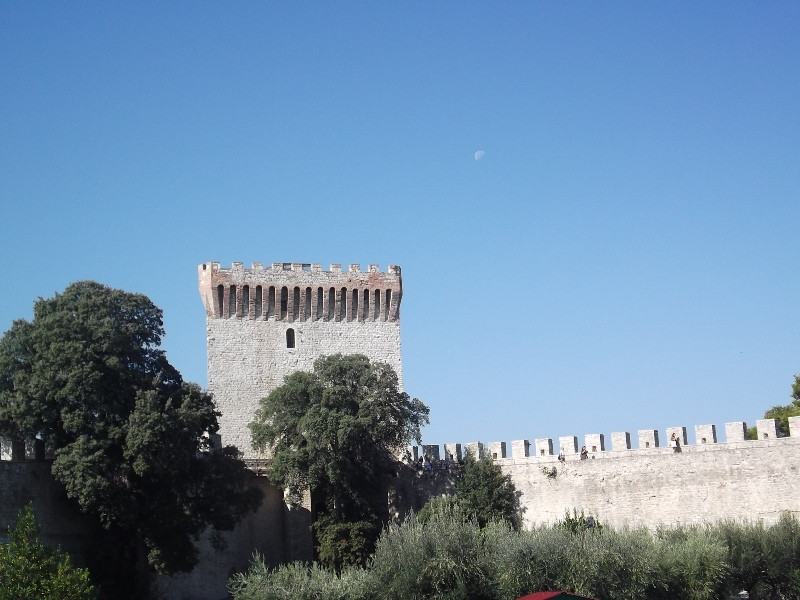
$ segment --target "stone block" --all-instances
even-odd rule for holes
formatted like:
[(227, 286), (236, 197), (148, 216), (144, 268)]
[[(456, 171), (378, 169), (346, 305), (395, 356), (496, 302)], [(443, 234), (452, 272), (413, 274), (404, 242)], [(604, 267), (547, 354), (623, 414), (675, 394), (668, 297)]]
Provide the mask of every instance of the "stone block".
[(612, 451), (631, 450), (631, 441), (629, 432), (613, 432), (611, 435)]
[(758, 440), (770, 439), (778, 439), (778, 419), (759, 419), (757, 422)]
[(492, 459), (501, 459), (506, 458), (506, 442), (490, 442), (488, 447), (489, 455)]
[(789, 433), (791, 437), (800, 437), (800, 416), (794, 416), (788, 418), (789, 424)]
[(472, 455), (474, 458), (479, 459), (484, 458), (486, 454), (486, 450), (482, 442), (474, 442), (466, 444), (467, 453)]
[(673, 446), (672, 442), (674, 433), (675, 438), (682, 447), (688, 444), (688, 439), (687, 428), (682, 426), (676, 427), (667, 427), (665, 431), (666, 438), (667, 442), (670, 446)]
[(458, 462), (462, 461), (464, 457), (462, 451), (462, 445), (459, 443), (451, 443), (449, 444), (445, 444), (445, 456), (446, 460), (453, 462)]
[(650, 429), (646, 430), (638, 430), (638, 435), (639, 449), (656, 448), (660, 446), (659, 441), (659, 434), (658, 430), (653, 430)]
[(589, 453), (605, 452), (605, 439), (604, 434), (587, 434), (585, 437), (585, 445)]
[(535, 441), (536, 456), (553, 456), (553, 443), (552, 438), (536, 438)]
[(530, 444), (529, 440), (513, 440), (511, 443), (512, 453), (512, 457), (516, 459), (529, 457), (530, 448)]
[(427, 458), (432, 462), (440, 460), (440, 449), (439, 445), (422, 445), (423, 452), (423, 456)]
[(712, 444), (718, 443), (717, 442), (716, 428), (714, 424), (709, 424), (705, 425), (695, 425), (695, 436), (697, 445)]
[(734, 442), (745, 441), (747, 438), (747, 426), (745, 422), (730, 422), (725, 424), (726, 442)]
[(578, 438), (575, 436), (560, 436), (559, 439), (559, 447), (560, 453), (563, 453), (565, 455), (578, 454)]

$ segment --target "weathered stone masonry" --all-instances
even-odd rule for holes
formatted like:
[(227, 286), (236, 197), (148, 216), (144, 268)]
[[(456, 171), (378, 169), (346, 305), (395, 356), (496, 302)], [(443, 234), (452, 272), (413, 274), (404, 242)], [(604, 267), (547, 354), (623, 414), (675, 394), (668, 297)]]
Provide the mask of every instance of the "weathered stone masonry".
[[(460, 459), (463, 449), (477, 455), (488, 455), (510, 476), (521, 496), (525, 525), (529, 527), (559, 520), (574, 509), (594, 515), (603, 523), (617, 528), (643, 526), (653, 529), (659, 526), (694, 525), (728, 519), (772, 523), (785, 513), (800, 514), (800, 417), (790, 417), (790, 437), (779, 438), (775, 419), (757, 420), (758, 440), (745, 440), (745, 422), (725, 423), (725, 443), (718, 443), (716, 426), (710, 423), (694, 427), (695, 441), (690, 445), (686, 427), (668, 427), (664, 429), (666, 443), (662, 445), (658, 430), (638, 430), (638, 448), (632, 450), (629, 432), (616, 432), (611, 435), (611, 448), (606, 448), (604, 434), (586, 434), (583, 441), (588, 453), (586, 459), (581, 459), (578, 438), (572, 435), (558, 438), (561, 457), (554, 455), (552, 438), (512, 441), (510, 457), (505, 442), (458, 444), (445, 444), (443, 460)], [(426, 486), (426, 472), (411, 493), (407, 488), (402, 496), (405, 505), (396, 507), (398, 513), (420, 507), (441, 485), (439, 475)], [(423, 455), (436, 465), (440, 459), (440, 447), (436, 445), (409, 448), (412, 460)], [(679, 443), (678, 447), (669, 442), (674, 434)]]
[(219, 263), (209, 262), (198, 266), (199, 289), (206, 311), (208, 367), (208, 386), (220, 411), (220, 433), (223, 445), (235, 445), (244, 453), (246, 460), (263, 458), (251, 446), (248, 426), (261, 399), (283, 383), (284, 377), (298, 370), (311, 370), (316, 359), (322, 355), (362, 353), (372, 360), (387, 363), (394, 368), (402, 385), (400, 326), (400, 304), (402, 297), (401, 267), (390, 265), (386, 272), (380, 272), (377, 265), (369, 265), (365, 273), (358, 265), (352, 265), (344, 272), (339, 264), (332, 264), (329, 271), (323, 271), (319, 263), (273, 263), (267, 267), (255, 262), (249, 270), (240, 262), (234, 262), (231, 268), (221, 268)]

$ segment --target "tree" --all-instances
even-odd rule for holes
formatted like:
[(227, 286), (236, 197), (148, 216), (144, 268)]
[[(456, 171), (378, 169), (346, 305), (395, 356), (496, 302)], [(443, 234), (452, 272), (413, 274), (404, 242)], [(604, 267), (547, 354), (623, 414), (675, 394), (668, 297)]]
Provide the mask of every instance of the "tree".
[[(795, 375), (795, 380), (792, 386), (792, 392), (791, 396), (793, 399), (789, 405), (776, 405), (765, 412), (764, 419), (778, 419), (778, 432), (781, 437), (790, 435), (789, 424), (789, 417), (800, 416), (800, 375)], [(748, 428), (748, 439), (757, 439), (757, 432), (755, 427)]]
[[(273, 457), (270, 473), (271, 481), (287, 490), (291, 502), (298, 502), (304, 491), (310, 489), (317, 500), (315, 507), (318, 518), (317, 537), (321, 540), (337, 539), (339, 544), (349, 544), (351, 540), (340, 537), (348, 531), (358, 532), (359, 547), (363, 547), (363, 537), (368, 534), (370, 549), (380, 530), (373, 525), (387, 519), (385, 479), (394, 473), (396, 456), (410, 440), (420, 440), (420, 427), (428, 423), (428, 408), (420, 401), (399, 390), (397, 374), (388, 364), (370, 361), (365, 355), (336, 355), (319, 358), (314, 364), (313, 372), (296, 372), (286, 377), (284, 383), (263, 399), (251, 425), (253, 447), (271, 450)], [(360, 522), (372, 522), (373, 530), (367, 534)], [(364, 557), (369, 554), (366, 549), (358, 555)], [(334, 532), (320, 531), (335, 526)]]
[(73, 567), (69, 556), (59, 550), (46, 547), (40, 539), (40, 532), (34, 516), (33, 506), (29, 503), (19, 514), (16, 526), (9, 528), (9, 543), (0, 546), (0, 600), (90, 600), (96, 596), (95, 591), (89, 579), (89, 572), (85, 569)]
[(469, 452), (455, 486), (455, 494), (451, 497), (431, 499), (420, 513), (420, 520), (426, 522), (434, 512), (476, 521), (480, 527), (485, 527), (489, 522), (496, 521), (504, 522), (516, 529), (521, 528), (521, 515), (520, 496), (509, 475), (504, 475), (500, 467), (487, 457), (476, 458)]
[(212, 451), (208, 435), (218, 431), (218, 415), (211, 397), (194, 384), (184, 382), (160, 347), (163, 331), (162, 312), (146, 296), (113, 289), (90, 281), (73, 284), (52, 298), (36, 300), (32, 322), (17, 320), (0, 340), (0, 434), (17, 439), (41, 438), (54, 454), (52, 472), (83, 511), (93, 514), (121, 545), (121, 552), (135, 557), (140, 544), (144, 546), (149, 564), (161, 573), (191, 570), (198, 558), (194, 541), (209, 525), (214, 533), (232, 528), (242, 515), (259, 503), (259, 494), (248, 485), (248, 473), (235, 447)]

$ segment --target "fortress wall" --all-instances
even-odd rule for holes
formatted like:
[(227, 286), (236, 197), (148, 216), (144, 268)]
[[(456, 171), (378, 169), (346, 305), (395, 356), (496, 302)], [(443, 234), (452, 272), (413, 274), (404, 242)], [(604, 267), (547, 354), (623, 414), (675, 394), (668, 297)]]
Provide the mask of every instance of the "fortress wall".
[(44, 543), (52, 547), (60, 546), (64, 550), (72, 555), (76, 564), (83, 567), (86, 563), (85, 554), (97, 526), (94, 520), (81, 513), (67, 498), (63, 486), (56, 482), (50, 472), (52, 462), (48, 460), (37, 461), (27, 460), (0, 460), (0, 541), (5, 542), (7, 538), (8, 527), (16, 524), (19, 513), (29, 502), (33, 503), (35, 518), (41, 530), (41, 536)]
[[(225, 550), (217, 551), (212, 547), (209, 536), (205, 536), (198, 542), (199, 552), (199, 564), (193, 571), (172, 576), (158, 576), (155, 582), (156, 596), (173, 600), (217, 599), (227, 597), (227, 581), (233, 573), (246, 571), (250, 565), (254, 552), (258, 552), (267, 564), (274, 567), (292, 560), (311, 560), (313, 553), (310, 535), (307, 528), (310, 524), (310, 513), (301, 509), (289, 511), (283, 502), (283, 493), (262, 477), (253, 477), (253, 485), (261, 489), (264, 494), (262, 505), (254, 512), (247, 514), (233, 531), (222, 534), (226, 544)], [(299, 549), (294, 538), (293, 521), (299, 521), (306, 524), (304, 548)]]
[[(464, 446), (476, 455), (492, 457), (505, 473), (510, 476), (521, 496), (526, 527), (558, 521), (574, 509), (594, 515), (603, 523), (614, 527), (674, 525), (707, 523), (725, 519), (775, 521), (785, 512), (800, 513), (800, 417), (791, 417), (790, 423), (791, 438), (777, 438), (776, 420), (758, 420), (759, 440), (744, 440), (746, 423), (726, 423), (727, 443), (718, 443), (715, 425), (695, 426), (695, 445), (689, 445), (685, 426), (666, 428), (666, 445), (660, 446), (659, 430), (639, 430), (639, 449), (630, 449), (630, 433), (624, 432), (612, 433), (612, 447), (607, 450), (603, 434), (590, 434), (584, 437), (588, 458), (581, 460), (577, 436), (559, 437), (563, 458), (554, 455), (552, 438), (536, 439), (533, 448), (527, 439), (511, 442), (512, 456), (506, 457), (504, 442), (492, 442), (487, 449), (475, 442)], [(412, 449), (411, 456), (437, 457), (439, 447), (430, 445)], [(668, 444), (673, 432), (680, 441), (679, 451)], [(455, 476), (456, 470), (446, 463), (447, 471), (432, 473), (438, 477), (445, 473)], [(430, 473), (415, 472), (416, 478), (424, 480)], [(435, 485), (429, 492), (437, 495)]]
[[(156, 597), (174, 600), (208, 600), (227, 597), (226, 585), (231, 573), (246, 571), (255, 551), (262, 555), (267, 565), (276, 566), (292, 560), (310, 561), (314, 555), (310, 533), (311, 515), (308, 507), (289, 510), (284, 503), (282, 491), (270, 484), (266, 478), (253, 475), (251, 483), (264, 493), (263, 503), (255, 512), (248, 514), (232, 531), (221, 534), (227, 547), (219, 552), (213, 548), (207, 534), (198, 541), (199, 564), (191, 573), (155, 577)], [(92, 543), (96, 538), (99, 526), (94, 519), (81, 513), (66, 496), (64, 489), (51, 475), (51, 460), (0, 460), (0, 543), (7, 541), (7, 529), (16, 523), (19, 511), (32, 501), (43, 542), (50, 547), (59, 547), (70, 554), (75, 565), (82, 566), (101, 560), (90, 553), (98, 551)]]
[(679, 454), (671, 448), (608, 452), (594, 459), (581, 460), (576, 458), (562, 462), (553, 456), (498, 460), (497, 464), (511, 477), (522, 497), (525, 526), (556, 521), (564, 518), (565, 511), (582, 510), (597, 517), (601, 523), (615, 527), (696, 524), (726, 519), (775, 521), (784, 512), (800, 513), (800, 438), (785, 438), (780, 440), (739, 442), (700, 446), (685, 446)]

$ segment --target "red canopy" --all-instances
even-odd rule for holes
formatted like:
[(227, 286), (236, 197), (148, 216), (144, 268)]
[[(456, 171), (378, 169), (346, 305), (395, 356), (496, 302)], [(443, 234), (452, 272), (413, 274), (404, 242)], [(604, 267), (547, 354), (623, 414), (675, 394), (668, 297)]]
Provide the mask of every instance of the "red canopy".
[(516, 600), (591, 600), (595, 600), (591, 598), (574, 594), (569, 592), (559, 591), (554, 591), (550, 592), (536, 592), (519, 598)]

